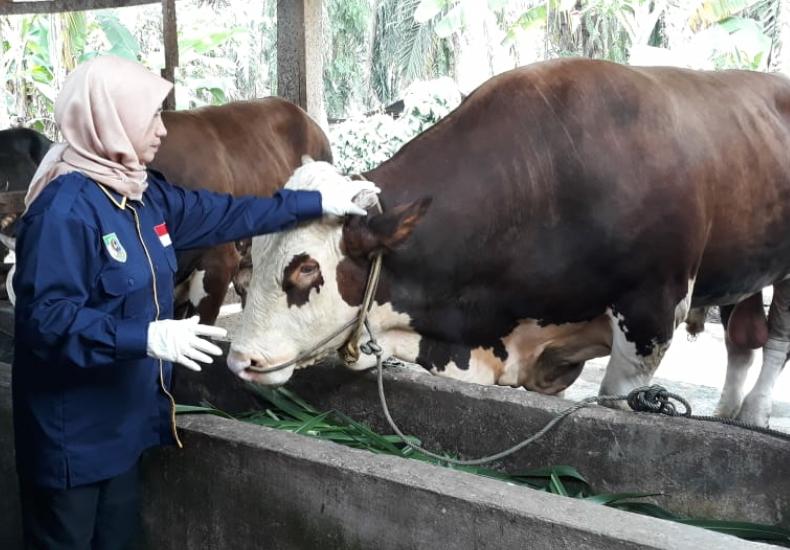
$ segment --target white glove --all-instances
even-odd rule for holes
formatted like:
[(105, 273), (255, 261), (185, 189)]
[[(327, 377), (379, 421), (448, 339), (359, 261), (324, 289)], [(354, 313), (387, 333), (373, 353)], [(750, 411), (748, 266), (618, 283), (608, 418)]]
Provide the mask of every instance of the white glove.
[(148, 325), (147, 353), (150, 357), (178, 363), (194, 371), (200, 371), (201, 367), (194, 360), (212, 364), (212, 358), (208, 354), (218, 356), (222, 354), (221, 348), (206, 340), (198, 337), (198, 335), (221, 337), (226, 336), (227, 332), (224, 328), (198, 324), (199, 317), (195, 316), (188, 319), (178, 320), (164, 320), (152, 322)]
[(343, 217), (348, 214), (353, 214), (363, 216), (367, 214), (366, 210), (353, 201), (358, 195), (368, 203), (371, 196), (380, 192), (380, 190), (373, 182), (362, 180), (347, 180), (342, 183), (332, 182), (328, 182), (319, 184), (317, 190), (321, 193), (322, 209), (324, 214), (330, 214)]

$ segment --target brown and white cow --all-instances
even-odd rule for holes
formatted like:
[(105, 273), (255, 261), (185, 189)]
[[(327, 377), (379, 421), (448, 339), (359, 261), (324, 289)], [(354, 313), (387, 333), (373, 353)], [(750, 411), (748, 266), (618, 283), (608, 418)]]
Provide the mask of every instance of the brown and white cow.
[[(478, 382), (518, 385), (548, 393), (559, 392), (576, 378), (585, 360), (612, 353), (600, 393), (620, 395), (648, 382), (690, 307), (739, 302), (771, 284), (775, 287), (762, 370), (774, 378), (785, 362), (790, 343), (790, 84), (782, 76), (741, 71), (699, 72), (670, 68), (634, 68), (592, 60), (557, 60), (509, 71), (483, 84), (445, 119), (404, 146), (394, 157), (364, 176), (380, 185), (384, 214), (314, 221), (287, 232), (253, 239), (253, 260), (255, 268), (241, 328), (227, 361), (230, 368), (245, 378), (268, 384), (285, 383), (293, 368), (261, 375), (245, 370), (248, 366), (268, 367), (294, 358), (356, 316), (373, 252), (385, 252), (381, 282), (371, 314), (371, 324), (386, 352), (439, 373)], [(771, 397), (759, 391), (746, 397), (737, 414), (742, 420), (767, 424)], [(310, 188), (315, 180), (341, 176), (327, 163), (312, 163), (299, 169), (285, 187)], [(326, 355), (341, 346), (343, 335), (325, 344)], [(370, 367), (371, 357), (357, 366)]]
[[(151, 167), (165, 174), (171, 182), (193, 189), (200, 188), (236, 195), (269, 196), (283, 186), (305, 155), (327, 161), (332, 159), (329, 141), (317, 123), (299, 107), (283, 99), (270, 97), (251, 101), (242, 101), (190, 110), (163, 112), (162, 117), (168, 132)], [(243, 258), (232, 242), (217, 247), (180, 253), (178, 258), (179, 268), (176, 278), (176, 316), (199, 314), (202, 323), (212, 324), (216, 319), (231, 280), (235, 277), (236, 290), (244, 297), (246, 273), (239, 273), (239, 265)]]

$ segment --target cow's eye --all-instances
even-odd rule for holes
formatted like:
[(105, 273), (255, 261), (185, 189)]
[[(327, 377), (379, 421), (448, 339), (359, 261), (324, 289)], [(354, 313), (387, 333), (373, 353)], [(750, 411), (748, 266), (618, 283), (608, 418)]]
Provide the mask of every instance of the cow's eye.
[(311, 290), (314, 288), (319, 292), (321, 287), (324, 283), (319, 263), (306, 254), (300, 254), (293, 257), (290, 263), (285, 269), (282, 287), (286, 294), (289, 307), (304, 305), (309, 299)]

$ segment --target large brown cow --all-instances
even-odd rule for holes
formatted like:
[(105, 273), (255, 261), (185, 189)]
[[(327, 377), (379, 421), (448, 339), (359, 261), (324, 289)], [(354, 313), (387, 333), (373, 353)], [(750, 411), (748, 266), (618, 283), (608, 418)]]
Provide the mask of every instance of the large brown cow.
[[(294, 368), (259, 375), (244, 369), (253, 365), (265, 367), (295, 358), (356, 316), (372, 252), (385, 251), (381, 281), (370, 323), (385, 351), (439, 373), (482, 382), (524, 386), (548, 393), (560, 391), (576, 378), (585, 360), (612, 352), (600, 393), (620, 395), (648, 382), (690, 306), (737, 303), (771, 284), (775, 287), (762, 369), (770, 379), (783, 368), (790, 342), (790, 84), (782, 76), (741, 71), (701, 72), (669, 68), (631, 68), (601, 61), (557, 60), (511, 71), (487, 81), (445, 119), (407, 144), (391, 159), (364, 176), (380, 185), (384, 214), (311, 222), (296, 230), (253, 240), (253, 278), (241, 328), (227, 360), (230, 368), (246, 378), (265, 383), (284, 383)], [(746, 397), (738, 415), (743, 420), (767, 424), (771, 397), (762, 388)], [(301, 188), (305, 181), (332, 177), (333, 168), (323, 162), (300, 167), (286, 187)], [(327, 354), (340, 347), (345, 333), (320, 348)]]
[[(201, 188), (237, 195), (269, 196), (284, 184), (305, 155), (331, 162), (331, 151), (327, 137), (318, 125), (299, 107), (282, 99), (271, 97), (259, 100), (234, 102), (221, 106), (204, 107), (192, 110), (163, 112), (163, 120), (168, 132), (151, 167), (164, 173), (170, 181), (189, 188)], [(216, 319), (231, 280), (237, 274), (242, 257), (232, 242), (218, 247), (179, 254), (176, 296), (176, 315), (183, 316), (198, 312), (202, 323), (212, 324)], [(238, 284), (237, 289), (243, 296), (244, 284)]]

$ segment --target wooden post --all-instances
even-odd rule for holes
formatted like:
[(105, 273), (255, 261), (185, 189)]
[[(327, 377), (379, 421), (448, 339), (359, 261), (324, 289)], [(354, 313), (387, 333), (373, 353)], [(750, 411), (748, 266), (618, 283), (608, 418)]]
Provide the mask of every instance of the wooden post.
[[(162, 77), (175, 84), (175, 69), (179, 64), (179, 57), (177, 37), (177, 26), (175, 0), (162, 0), (163, 28), (163, 36), (165, 60), (165, 66), (161, 71)], [(176, 106), (175, 101), (175, 85), (170, 93), (165, 99), (163, 103), (163, 109), (168, 110), (175, 110)]]
[(327, 124), (323, 93), (323, 71), (321, 39), (322, 0), (277, 0), (277, 71), (278, 79), (277, 94), (303, 108), (326, 130)]

